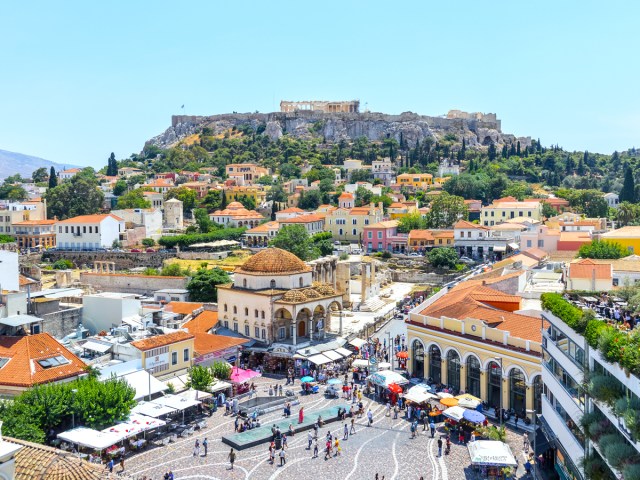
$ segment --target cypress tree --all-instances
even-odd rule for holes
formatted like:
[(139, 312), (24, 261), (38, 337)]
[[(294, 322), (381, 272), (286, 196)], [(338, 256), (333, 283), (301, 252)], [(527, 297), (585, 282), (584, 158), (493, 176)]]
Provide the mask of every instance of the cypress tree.
[(508, 152), (506, 144), (504, 144), (502, 148), (502, 150), (501, 154), (502, 158), (507, 158), (508, 154)]
[(521, 146), (520, 141), (517, 141), (516, 155), (519, 156), (521, 156)]
[(619, 198), (620, 202), (626, 201), (631, 203), (635, 202), (635, 184), (631, 168), (628, 166), (626, 167), (623, 186), (620, 192)]
[(220, 207), (221, 211), (225, 209), (227, 205), (226, 192), (227, 191), (223, 190), (222, 195)]
[(495, 145), (493, 142), (489, 145), (488, 152), (488, 157), (490, 161), (496, 160), (495, 159), (497, 154)]
[(516, 154), (516, 149), (514, 144), (512, 143), (510, 146), (509, 153), (509, 157), (517, 155)]
[(58, 183), (57, 179), (57, 175), (54, 167), (52, 166), (51, 165), (48, 184), (48, 188), (51, 189), (56, 187)]

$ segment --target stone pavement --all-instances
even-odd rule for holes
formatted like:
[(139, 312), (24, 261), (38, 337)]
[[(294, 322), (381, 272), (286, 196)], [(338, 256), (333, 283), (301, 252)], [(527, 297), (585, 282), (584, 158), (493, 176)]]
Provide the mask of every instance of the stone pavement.
[[(312, 451), (307, 450), (307, 432), (301, 433), (289, 439), (285, 466), (279, 466), (279, 458), (273, 466), (268, 463), (268, 445), (264, 444), (237, 452), (234, 470), (229, 470), (228, 456), (230, 448), (219, 440), (223, 434), (234, 433), (234, 416), (224, 416), (224, 408), (220, 410), (207, 420), (208, 426), (194, 435), (163, 447), (152, 447), (127, 459), (126, 473), (137, 479), (160, 480), (166, 471), (172, 470), (176, 479), (218, 479), (222, 480), (245, 479), (342, 479), (347, 480), (374, 479), (377, 472), (380, 478), (418, 480), (421, 476), (426, 480), (448, 480), (471, 479), (467, 449), (464, 445), (452, 444), (450, 455), (437, 458), (437, 439), (431, 439), (428, 430), (424, 433), (420, 425), (417, 438), (411, 439), (408, 421), (385, 416), (384, 405), (362, 399), (366, 409), (370, 407), (374, 415), (373, 427), (367, 427), (366, 415), (356, 421), (356, 434), (343, 441), (343, 423), (333, 423), (322, 429), (319, 436), (319, 458), (312, 458)], [(319, 394), (299, 397), (306, 413), (344, 403), (345, 399), (327, 399)], [(324, 438), (329, 430), (340, 439), (343, 455), (324, 460)], [(522, 433), (509, 432), (509, 443), (522, 464)], [(196, 438), (201, 442), (206, 436), (210, 447), (206, 458), (201, 447), (200, 457), (193, 457), (193, 448)], [(260, 417), (265, 425), (282, 419), (282, 413), (278, 411)], [(259, 378), (256, 384), (261, 395), (265, 393), (269, 383), (275, 383), (273, 379)], [(297, 422), (297, 408), (291, 414)]]

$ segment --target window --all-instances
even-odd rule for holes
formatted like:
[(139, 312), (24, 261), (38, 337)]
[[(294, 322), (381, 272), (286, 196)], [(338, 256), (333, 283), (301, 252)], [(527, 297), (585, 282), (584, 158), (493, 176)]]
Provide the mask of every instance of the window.
[(506, 216), (506, 212), (504, 211), (502, 211), (502, 217), (505, 217)]
[(480, 395), (480, 364), (477, 358), (473, 356), (469, 356), (466, 363), (467, 366), (466, 371), (467, 375), (466, 390), (469, 394), (479, 397)]
[(494, 211), (491, 211), (491, 217), (494, 217)]
[(171, 364), (173, 365), (177, 365), (178, 361), (178, 353), (176, 352), (172, 352), (172, 359)]
[(266, 339), (266, 329), (263, 328), (261, 332), (261, 335), (262, 339)]
[(257, 318), (258, 318), (259, 314), (257, 309), (255, 309), (254, 312), (254, 317)]
[(65, 226), (65, 233), (69, 233), (69, 227), (67, 226)]
[(364, 220), (364, 225), (369, 225), (369, 220), (368, 218)]
[(532, 212), (530, 210), (528, 213), (528, 217), (531, 217), (532, 216)]
[(286, 328), (284, 327), (280, 327), (278, 330), (278, 335), (280, 340), (282, 340), (286, 338)]
[(485, 218), (486, 217), (488, 216), (488, 212), (486, 210), (484, 213)]
[(343, 235), (343, 230), (341, 227), (339, 230), (339, 234), (340, 236)]
[(227, 328), (229, 327), (228, 321), (226, 319), (224, 322), (224, 327)]
[(96, 226), (95, 228), (95, 232), (96, 234), (99, 233), (98, 228), (100, 227)]
[(378, 239), (382, 239), (382, 232), (380, 231), (377, 232), (377, 237)]
[(453, 387), (457, 392), (460, 388), (460, 358), (457, 352), (451, 349), (447, 354), (447, 383)]
[(357, 225), (357, 219), (353, 218), (355, 219), (352, 219), (352, 225)]
[(256, 338), (260, 338), (260, 328), (256, 326), (255, 329), (255, 335), (254, 335)]
[(234, 305), (233, 309), (233, 313), (236, 314), (237, 314), (237, 306)]
[(183, 349), (183, 361), (188, 362), (190, 357), (189, 349), (188, 348), (184, 348), (186, 349)]
[(249, 310), (246, 306), (245, 308), (245, 311), (244, 312), (245, 316), (248, 316), (249, 312)]
[(243, 279), (243, 288), (247, 288), (247, 280), (245, 279)]
[(236, 332), (238, 332), (238, 323), (236, 322), (234, 322), (233, 330)]
[(250, 336), (250, 327), (249, 325), (245, 325), (245, 336)]
[(228, 311), (228, 307), (226, 303), (224, 305), (224, 312), (227, 312)]
[(63, 356), (59, 355), (54, 357), (43, 359), (37, 361), (39, 365), (45, 369), (56, 367), (64, 365), (71, 363), (68, 359)]
[(519, 217), (523, 217), (523, 212), (521, 211), (518, 212)]
[(87, 233), (87, 227), (85, 226), (83, 226), (83, 233)]
[(62, 233), (62, 228), (64, 227), (60, 226), (59, 225), (58, 232), (58, 233)]
[(264, 319), (265, 319), (265, 312), (263, 309), (261, 312), (261, 318)]
[(358, 230), (354, 229), (353, 228), (352, 233), (355, 237), (357, 235), (357, 231)]
[(300, 277), (299, 280), (299, 287), (302, 288), (303, 286), (303, 277)]
[(460, 238), (464, 238), (464, 232), (460, 232)]
[(527, 240), (526, 243), (527, 248), (533, 247), (532, 246), (532, 242), (531, 240)]
[(467, 238), (471, 238), (471, 231), (468, 231), (467, 234)]
[(273, 278), (270, 282), (270, 288), (274, 289), (276, 286), (276, 282)]
[(433, 381), (437, 383), (441, 382), (442, 377), (441, 374), (441, 351), (436, 345), (432, 345), (429, 350), (429, 355), (430, 359), (429, 366), (429, 375)]
[(538, 248), (543, 248), (544, 246), (544, 240), (538, 240)]

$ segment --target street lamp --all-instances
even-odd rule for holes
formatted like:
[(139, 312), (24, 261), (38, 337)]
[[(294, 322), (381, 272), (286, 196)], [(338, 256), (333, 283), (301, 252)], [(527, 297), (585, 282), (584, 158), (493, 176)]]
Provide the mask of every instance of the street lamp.
[(72, 389), (72, 406), (71, 404), (72, 410), (72, 429), (75, 429), (75, 398), (77, 391), (77, 389)]
[(394, 367), (393, 364), (394, 350), (392, 347), (391, 331), (387, 331), (383, 332), (388, 336), (388, 350), (389, 358), (393, 371)]
[(535, 409), (533, 410), (527, 409), (526, 412), (528, 414), (532, 414), (533, 422), (533, 454), (534, 460), (532, 468), (533, 470), (533, 477), (536, 478), (536, 466), (537, 462), (536, 441), (537, 436), (536, 427), (536, 413), (537, 413)]
[(503, 423), (503, 361), (502, 357), (494, 357), (494, 359), (498, 361), (500, 364), (500, 410), (499, 415), (500, 419), (500, 426), (502, 429)]

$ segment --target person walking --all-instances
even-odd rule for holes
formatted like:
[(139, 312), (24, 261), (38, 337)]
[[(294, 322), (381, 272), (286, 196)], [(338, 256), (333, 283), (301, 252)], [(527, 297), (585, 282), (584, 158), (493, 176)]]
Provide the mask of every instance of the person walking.
[(108, 463), (107, 462), (106, 468), (110, 470), (108, 471), (112, 474), (115, 463), (113, 458), (112, 457)]
[(343, 433), (344, 431), (343, 440), (347, 440), (349, 435), (349, 432), (347, 423), (345, 423), (344, 426)]
[(230, 470), (233, 470), (234, 464), (236, 458), (236, 454), (233, 449), (232, 447), (231, 449), (228, 457), (230, 464)]
[(353, 417), (352, 416), (351, 421), (350, 435), (352, 435), (356, 433), (355, 428), (355, 417)]
[(298, 418), (299, 416), (299, 424), (302, 424), (304, 420), (304, 407), (300, 407), (299, 413)]
[(373, 414), (370, 408), (369, 407), (367, 414), (368, 422), (368, 426), (371, 427), (373, 422)]
[(199, 439), (196, 439), (195, 442), (193, 454), (194, 458), (195, 457), (199, 456), (200, 450), (200, 444)]
[(308, 440), (308, 445), (307, 450), (311, 450), (312, 443), (313, 439), (313, 435), (311, 429), (310, 431), (309, 429), (307, 438)]
[(334, 456), (341, 456), (341, 448), (338, 437), (337, 439), (336, 437), (334, 445), (335, 451)]
[(272, 466), (274, 464), (275, 452), (275, 446), (274, 442), (271, 442), (269, 448), (269, 462)]
[(525, 453), (528, 453), (529, 451), (529, 439), (527, 434), (526, 431), (523, 435), (523, 448)]
[(121, 472), (123, 472), (125, 468), (125, 455), (124, 451), (123, 451), (120, 456), (119, 465), (120, 463)]
[(286, 453), (284, 447), (279, 451), (280, 465), (281, 466), (282, 466), (286, 464)]
[(205, 437), (202, 443), (202, 445), (204, 449), (204, 455), (206, 458), (207, 454), (208, 446), (208, 442), (207, 437)]
[(393, 419), (397, 419), (398, 418), (399, 408), (397, 402), (394, 406), (394, 414)]
[(430, 428), (431, 438), (434, 438), (435, 434), (436, 428), (435, 424), (433, 420), (432, 419), (429, 426)]
[(518, 413), (515, 413), (514, 416), (514, 421), (516, 430), (518, 429), (518, 425), (519, 417)]
[(442, 455), (442, 447), (443, 443), (441, 438), (439, 438), (437, 442), (438, 448), (438, 457), (441, 457)]
[(317, 437), (314, 442), (313, 455), (312, 459), (313, 458), (317, 458), (318, 456), (318, 444)]
[(389, 417), (390, 417), (391, 407), (391, 405), (389, 401), (387, 401), (386, 406), (386, 416)]
[(332, 457), (331, 456), (332, 444), (331, 440), (327, 440), (325, 447), (325, 460)]
[(283, 396), (283, 389), (282, 385), (280, 385), (278, 386), (279, 396)]

